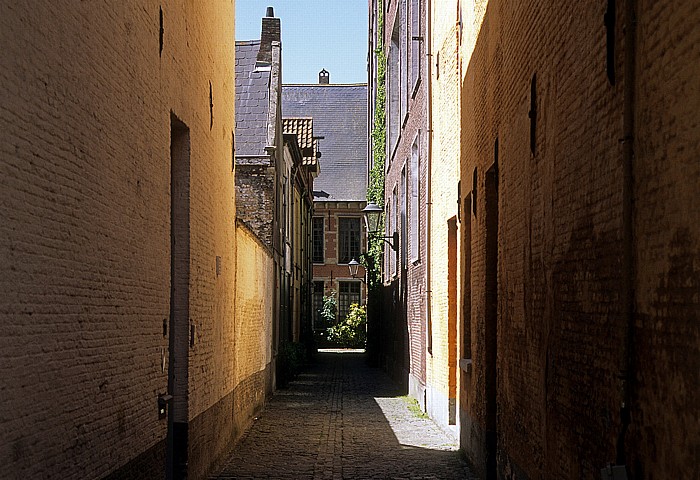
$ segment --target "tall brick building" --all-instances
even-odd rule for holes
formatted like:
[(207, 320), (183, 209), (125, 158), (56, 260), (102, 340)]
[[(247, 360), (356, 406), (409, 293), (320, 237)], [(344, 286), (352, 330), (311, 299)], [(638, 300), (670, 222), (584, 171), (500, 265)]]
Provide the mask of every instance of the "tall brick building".
[(471, 8), (463, 4), (459, 22), (463, 32), (458, 59), (461, 87), (461, 222), (462, 274), (461, 356), (473, 361), (462, 377), (462, 444), (472, 459), (509, 478), (594, 478), (608, 462), (625, 464), (631, 478), (692, 478), (700, 475), (696, 460), (700, 446), (700, 391), (697, 387), (700, 362), (699, 286), (700, 210), (692, 207), (700, 190), (700, 124), (698, 120), (700, 59), (697, 3), (690, 1), (673, 2), (613, 1), (582, 5), (573, 10), (558, 2), (527, 2), (516, 5), (494, 1)]
[[(427, 146), (427, 69), (425, 41), (427, 30), (425, 0), (400, 1), (387, 3), (374, 0), (371, 4), (370, 12), (373, 28), (370, 37), (369, 51), (375, 51), (380, 42), (377, 36), (382, 34), (387, 58), (386, 80), (387, 122), (387, 143), (384, 186), (385, 236), (390, 237), (397, 231), (399, 242), (395, 250), (387, 248), (384, 255), (382, 304), (384, 308), (382, 318), (378, 323), (381, 364), (399, 381), (407, 385), (408, 391), (425, 408), (426, 388), (427, 326), (427, 254)], [(376, 60), (371, 66), (372, 102), (376, 102)], [(380, 32), (379, 17), (385, 20)]]
[[(459, 436), (462, 448), (483, 478), (599, 478), (607, 464), (623, 465), (629, 478), (695, 478), (700, 474), (695, 458), (700, 446), (700, 327), (698, 321), (700, 210), (693, 208), (700, 190), (700, 134), (697, 77), (700, 73), (699, 12), (694, 2), (601, 1), (573, 7), (557, 2), (454, 1), (427, 1), (426, 59), (428, 63), (427, 214), (426, 410), (445, 429)], [(389, 57), (387, 89), (391, 91), (393, 19), (406, 5), (401, 0), (386, 2), (386, 48)], [(404, 106), (387, 95), (388, 157), (395, 153), (392, 114)], [(402, 225), (391, 200), (387, 201), (387, 225)], [(386, 195), (391, 198), (396, 182), (388, 165)], [(398, 54), (399, 78), (410, 75)], [(405, 351), (410, 371), (418, 361)], [(406, 326), (416, 321), (408, 310)], [(394, 275), (388, 262), (384, 275)]]
[[(314, 329), (322, 332), (326, 326), (317, 312), (324, 294), (337, 294), (339, 318), (343, 318), (352, 303), (366, 303), (366, 287), (359, 278), (352, 278), (347, 265), (354, 257), (357, 261), (366, 247), (365, 232), (361, 211), (366, 205), (367, 153), (367, 84), (330, 84), (328, 72), (321, 71), (318, 84), (300, 85), (284, 85), (282, 92), (282, 106), (285, 117), (307, 117), (313, 119), (314, 135), (318, 141), (318, 148), (322, 155), (320, 159), (321, 168), (313, 188), (314, 210), (313, 223), (311, 227), (312, 238)], [(358, 276), (364, 275), (361, 268)]]
[(317, 173), (316, 149), (313, 139), (313, 122), (301, 120), (296, 122), (283, 120), (281, 100), (282, 88), (282, 54), (280, 21), (270, 7), (267, 16), (262, 19), (261, 40), (236, 42), (236, 194), (238, 219), (247, 224), (271, 253), (274, 266), (274, 303), (272, 323), (274, 332), (272, 342), (276, 353), (280, 343), (300, 341), (302, 330), (309, 333), (311, 321), (309, 308), (311, 283), (310, 238), (313, 180)]
[[(0, 96), (0, 204), (3, 210), (0, 225), (0, 323), (6, 327), (0, 335), (0, 432), (0, 457), (2, 478), (164, 478), (202, 478), (246, 426), (263, 397), (269, 353), (259, 346), (259, 332), (246, 336), (235, 325), (236, 245), (234, 172), (232, 153), (234, 146), (234, 5), (230, 2), (148, 2), (129, 0), (109, 5), (95, 2), (4, 2), (0, 8), (0, 79), (3, 86)], [(260, 267), (264, 259), (246, 258)]]

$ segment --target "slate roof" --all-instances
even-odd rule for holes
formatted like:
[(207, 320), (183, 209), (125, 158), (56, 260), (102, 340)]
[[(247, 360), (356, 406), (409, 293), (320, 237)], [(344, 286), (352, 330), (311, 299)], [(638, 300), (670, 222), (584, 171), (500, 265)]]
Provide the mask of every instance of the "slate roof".
[(270, 71), (255, 71), (256, 59), (260, 44), (259, 40), (251, 41), (237, 41), (235, 49), (236, 58), (235, 63), (235, 81), (236, 85), (235, 108), (235, 136), (236, 156), (257, 155), (266, 155), (264, 148), (267, 142), (267, 128), (269, 101), (269, 91)]
[(318, 149), (322, 154), (320, 160), (321, 172), (314, 182), (314, 201), (366, 201), (368, 131), (367, 120), (367, 84), (344, 85), (340, 84), (312, 84), (310, 85), (282, 85), (282, 112), (285, 117), (313, 117), (313, 135), (325, 137), (318, 142)]
[(313, 139), (313, 118), (283, 118), (283, 132), (297, 135), (297, 141), (302, 152), (303, 158), (303, 165), (308, 166), (317, 166), (316, 149), (317, 140)]

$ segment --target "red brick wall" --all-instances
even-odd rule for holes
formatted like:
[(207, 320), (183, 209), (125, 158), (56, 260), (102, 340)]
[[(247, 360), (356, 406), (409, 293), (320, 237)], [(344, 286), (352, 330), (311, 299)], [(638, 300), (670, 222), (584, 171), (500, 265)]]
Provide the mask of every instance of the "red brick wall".
[[(570, 6), (559, 2), (488, 2), (484, 15), (464, 15), (476, 23), (474, 50), (463, 48), (461, 168), (462, 201), (470, 194), (475, 167), (477, 171), (476, 214), (471, 216), (471, 281), (470, 324), (473, 365), (463, 390), (462, 445), (480, 470), (486, 465), (485, 434), (488, 400), (486, 274), (486, 170), (494, 164), (496, 138), (498, 142), (499, 201), (497, 291), (497, 387), (499, 468), (504, 478), (597, 478), (602, 467), (616, 459), (616, 443), (621, 430), (621, 372), (628, 330), (624, 313), (623, 226), (623, 154), (625, 2), (617, 0), (615, 84), (611, 85), (606, 75), (606, 32), (603, 20), (607, 1)], [(692, 208), (699, 189), (697, 108), (700, 98), (694, 86), (699, 67), (697, 22), (700, 14), (693, 2), (643, 2), (639, 2), (634, 135), (634, 200), (635, 316), (633, 333), (634, 372), (631, 408), (632, 422), (626, 438), (626, 462), (634, 478), (684, 478), (698, 470), (692, 459), (700, 444), (698, 420), (698, 252), (700, 233), (697, 210)], [(536, 153), (530, 147), (530, 85), (536, 73)]]
[(633, 416), (629, 442), (636, 478), (690, 478), (700, 476), (697, 459), (700, 455), (700, 238), (700, 210), (698, 198), (700, 190), (700, 92), (697, 87), (700, 70), (700, 15), (697, 2), (667, 2), (638, 1), (636, 92), (636, 116), (634, 176), (636, 281), (636, 313), (634, 328), (636, 381), (633, 392)]
[[(403, 187), (401, 173), (404, 168), (408, 179), (407, 238), (399, 238), (399, 242), (407, 245), (406, 270), (397, 269), (396, 287), (404, 290), (402, 298), (405, 304), (390, 310), (398, 329), (407, 337), (406, 342), (395, 354), (398, 358), (392, 359), (411, 380), (411, 394), (416, 396), (424, 408), (424, 393), (426, 382), (426, 316), (427, 300), (426, 273), (427, 253), (426, 249), (427, 157), (427, 126), (426, 122), (427, 104), (427, 66), (425, 42), (419, 42), (418, 59), (411, 58), (412, 39), (406, 43), (407, 50), (408, 88), (408, 114), (401, 128), (397, 143), (387, 154), (385, 185), (385, 205), (393, 204), (392, 193), (395, 186), (398, 193)], [(419, 211), (412, 211), (410, 202), (412, 166), (411, 159), (413, 145), (416, 140), (419, 147), (418, 198)], [(395, 22), (401, 22), (397, 2), (390, 3), (385, 14), (384, 46), (390, 45)], [(417, 31), (410, 30), (412, 1), (407, 0), (406, 21), (399, 26), (406, 30), (408, 22), (410, 37), (426, 36), (426, 1), (421, 1), (419, 14), (421, 29)], [(420, 257), (415, 262), (411, 257), (411, 243), (414, 237), (412, 216), (419, 216), (417, 238)], [(410, 73), (415, 59), (419, 62), (419, 82), (414, 92)], [(384, 255), (396, 255), (387, 244)], [(392, 303), (393, 292), (385, 301)], [(392, 94), (388, 90), (387, 99)]]
[[(361, 253), (366, 250), (365, 230), (362, 210), (365, 206), (365, 202), (314, 202), (314, 217), (324, 217), (324, 264), (313, 263), (313, 281), (325, 281), (325, 292), (332, 290), (338, 293), (339, 286), (338, 281), (353, 281), (347, 264), (337, 264), (338, 254), (338, 217), (356, 217), (361, 219)], [(362, 304), (366, 303), (367, 297), (366, 285), (363, 283), (361, 287), (361, 296)], [(357, 278), (364, 278), (364, 267), (358, 267)], [(358, 257), (357, 261), (362, 261)]]

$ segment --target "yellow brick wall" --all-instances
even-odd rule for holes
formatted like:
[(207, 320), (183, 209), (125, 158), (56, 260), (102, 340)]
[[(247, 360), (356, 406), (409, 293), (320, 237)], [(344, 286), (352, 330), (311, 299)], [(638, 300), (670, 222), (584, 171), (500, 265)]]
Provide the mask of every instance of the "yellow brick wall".
[(239, 225), (237, 229), (236, 310), (234, 328), (235, 332), (236, 366), (233, 380), (237, 386), (248, 377), (265, 369), (271, 361), (272, 331), (272, 324), (274, 301), (274, 263), (271, 253), (248, 228)]
[[(0, 449), (3, 477), (44, 478), (100, 478), (164, 442), (168, 422), (158, 418), (156, 398), (167, 391), (168, 337), (162, 333), (170, 311), (170, 124), (172, 111), (190, 130), (191, 194), (190, 318), (195, 326), (195, 344), (189, 351), (190, 398), (189, 419), (195, 418), (229, 395), (234, 386), (233, 344), (235, 212), (232, 161), (232, 133), (234, 129), (234, 2), (126, 1), (117, 2), (39, 1), (28, 3), (4, 2), (0, 7), (0, 82), (2, 86), (0, 117), (0, 252), (0, 323), (8, 327), (0, 337), (3, 418)], [(193, 456), (191, 464), (201, 471), (207, 465)], [(216, 256), (221, 257), (221, 275), (216, 274)], [(161, 8), (163, 21), (162, 52), (160, 46)], [(217, 454), (221, 440), (208, 448)]]
[(447, 423), (447, 399), (450, 395), (449, 388), (450, 361), (449, 348), (450, 332), (448, 326), (449, 295), (448, 290), (448, 221), (457, 215), (457, 192), (459, 176), (459, 143), (455, 141), (459, 136), (459, 114), (460, 82), (457, 52), (457, 0), (432, 2), (431, 74), (432, 86), (431, 104), (432, 114), (431, 169), (430, 242), (430, 260), (432, 343), (432, 355), (428, 356), (427, 366), (428, 412), (440, 423)]

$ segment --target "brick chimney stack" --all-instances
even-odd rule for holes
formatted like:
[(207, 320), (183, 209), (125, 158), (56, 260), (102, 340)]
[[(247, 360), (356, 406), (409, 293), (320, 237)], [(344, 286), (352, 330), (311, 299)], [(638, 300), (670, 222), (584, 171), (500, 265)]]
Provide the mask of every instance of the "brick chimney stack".
[(319, 84), (329, 84), (330, 79), (330, 75), (328, 71), (324, 69), (322, 69), (319, 73)]
[(256, 60), (256, 67), (266, 66), (270, 66), (272, 62), (272, 42), (280, 42), (281, 38), (280, 27), (280, 19), (274, 17), (274, 12), (273, 7), (267, 7), (266, 16), (262, 18), (262, 27), (260, 43), (260, 48)]

